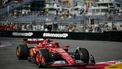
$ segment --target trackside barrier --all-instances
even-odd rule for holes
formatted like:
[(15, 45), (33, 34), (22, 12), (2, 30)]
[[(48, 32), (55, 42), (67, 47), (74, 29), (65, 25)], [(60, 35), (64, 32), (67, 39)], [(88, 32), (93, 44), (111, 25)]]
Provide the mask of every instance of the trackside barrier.
[(50, 32), (36, 31), (0, 31), (0, 37), (13, 37), (28, 38), (45, 38), (60, 39), (66, 39), (81, 40), (95, 40), (110, 41), (122, 41), (122, 31), (113, 31), (109, 32), (97, 33), (93, 33), (79, 32)]

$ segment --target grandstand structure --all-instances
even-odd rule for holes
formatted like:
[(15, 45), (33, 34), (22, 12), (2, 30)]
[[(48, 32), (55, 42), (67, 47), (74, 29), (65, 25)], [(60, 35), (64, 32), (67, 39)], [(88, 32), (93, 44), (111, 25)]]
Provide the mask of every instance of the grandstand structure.
[[(36, 3), (36, 4), (43, 2), (44, 4), (43, 0), (14, 0), (12, 1), (11, 1), (2, 5), (0, 9), (0, 15), (4, 15), (11, 12), (12, 11), (16, 9), (20, 9), (18, 8), (25, 6), (27, 4), (29, 4), (31, 8), (32, 7), (33, 7), (33, 4), (35, 7), (35, 1)], [(39, 5), (40, 5), (41, 4), (39, 4)], [(33, 9), (34, 8), (32, 8), (32, 9)]]
[[(115, 30), (118, 31), (122, 30), (122, 14), (107, 15), (91, 16), (86, 15), (86, 13), (84, 13), (84, 4), (86, 8), (88, 8), (86, 5), (87, 2), (89, 4), (89, 8), (93, 3), (94, 5), (94, 0), (58, 0), (11, 0), (11, 1), (4, 4), (0, 3), (1, 4), (0, 9), (0, 30), (3, 30), (4, 27), (6, 27), (5, 30), (10, 30), (27, 31), (50, 31), (67, 32), (96, 32), (111, 31)], [(8, 28), (13, 27), (10, 29)]]

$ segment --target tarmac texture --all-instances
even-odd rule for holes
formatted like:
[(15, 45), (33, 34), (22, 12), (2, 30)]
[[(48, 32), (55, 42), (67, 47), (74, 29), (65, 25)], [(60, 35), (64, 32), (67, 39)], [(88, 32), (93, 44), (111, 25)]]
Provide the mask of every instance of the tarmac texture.
[[(62, 47), (65, 45), (69, 45), (70, 47), (69, 51), (73, 51), (78, 47), (83, 47), (88, 49), (89, 53), (93, 55), (95, 58), (96, 62), (101, 62), (115, 60), (121, 60), (122, 58), (122, 42), (118, 42), (102, 41), (96, 41), (80, 40), (72, 40), (53, 39), (53, 41), (59, 42)], [(29, 62), (25, 60), (19, 61), (16, 56), (16, 48), (20, 43), (21, 45), (23, 41), (22, 38), (8, 38), (0, 37), (0, 69), (78, 69), (74, 67), (67, 67), (51, 68), (38, 68), (35, 64), (29, 63)]]

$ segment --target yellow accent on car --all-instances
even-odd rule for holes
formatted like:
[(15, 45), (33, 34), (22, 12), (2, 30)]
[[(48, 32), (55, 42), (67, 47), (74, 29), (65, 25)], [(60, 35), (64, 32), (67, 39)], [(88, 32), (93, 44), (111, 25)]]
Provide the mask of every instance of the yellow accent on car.
[(117, 64), (105, 67), (105, 69), (122, 69), (122, 62), (121, 64)]

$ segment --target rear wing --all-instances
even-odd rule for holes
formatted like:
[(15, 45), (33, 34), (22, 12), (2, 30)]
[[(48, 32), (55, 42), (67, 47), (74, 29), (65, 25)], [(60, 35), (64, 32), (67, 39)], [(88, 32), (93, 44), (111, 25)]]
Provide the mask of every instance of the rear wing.
[(27, 44), (37, 44), (43, 41), (45, 39), (39, 38), (26, 38), (28, 39), (23, 39), (23, 42)]

